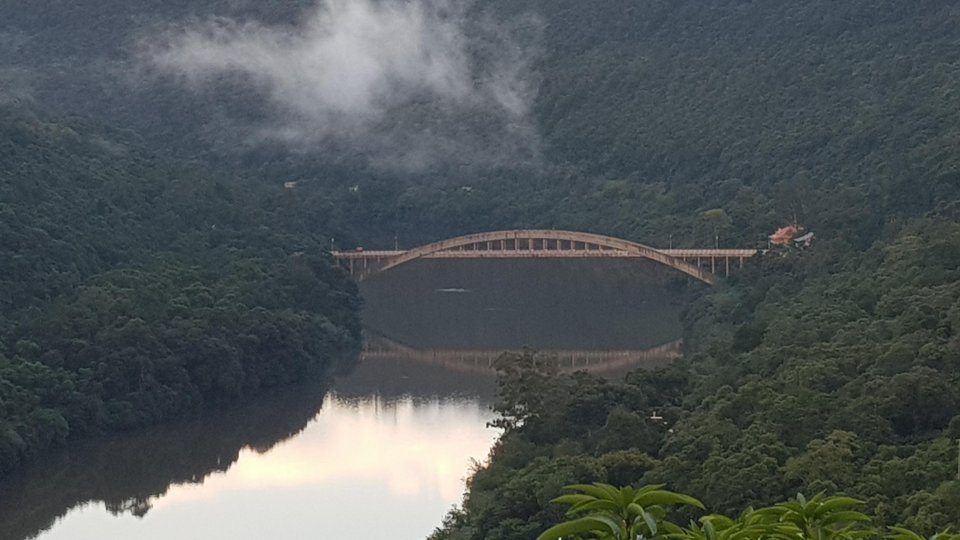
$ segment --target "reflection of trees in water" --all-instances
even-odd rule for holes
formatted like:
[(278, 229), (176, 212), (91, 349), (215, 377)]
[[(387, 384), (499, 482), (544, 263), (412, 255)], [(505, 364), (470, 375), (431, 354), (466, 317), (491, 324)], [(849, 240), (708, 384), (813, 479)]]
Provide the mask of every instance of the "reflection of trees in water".
[(129, 513), (141, 518), (150, 510), (150, 499), (163, 494), (174, 484), (198, 483), (214, 472), (226, 471), (236, 462), (242, 449), (250, 448), (259, 453), (265, 453), (279, 443), (301, 432), (320, 409), (325, 391), (320, 387), (314, 385), (285, 389), (282, 393), (263, 397), (257, 403), (231, 411), (215, 413), (180, 423), (98, 441), (79, 443), (75, 449), (54, 454), (0, 483), (0, 538), (12, 540), (31, 538), (51, 527), (57, 519), (76, 506), (102, 501), (109, 512), (116, 514)]
[(402, 355), (386, 355), (375, 358), (365, 358), (361, 354), (361, 359), (356, 369), (349, 377), (336, 382), (335, 389), (337, 396), (346, 399), (368, 398), (372, 395), (390, 401), (410, 397), (414, 399), (442, 399), (466, 396), (477, 398), (482, 405), (492, 405), (496, 392), (496, 380), (495, 373), (470, 373), (467, 377), (463, 371), (406, 358)]

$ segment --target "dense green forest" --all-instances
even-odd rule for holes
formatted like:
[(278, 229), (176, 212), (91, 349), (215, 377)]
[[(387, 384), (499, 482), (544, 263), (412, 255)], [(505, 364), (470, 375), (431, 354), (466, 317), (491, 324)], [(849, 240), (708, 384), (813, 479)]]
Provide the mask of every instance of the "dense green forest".
[[(598, 220), (617, 219), (610, 230), (636, 238), (662, 238), (661, 225), (687, 242), (714, 204), (730, 218), (706, 228), (725, 227), (744, 244), (757, 229), (794, 214), (818, 234), (818, 242), (807, 251), (772, 251), (753, 261), (751, 268), (690, 303), (685, 318), (687, 353), (685, 361), (656, 372), (635, 372), (622, 383), (503, 366), (500, 410), (505, 434), (470, 481), (463, 507), (452, 512), (433, 539), (530, 539), (563, 518), (563, 508), (549, 503), (567, 483), (600, 481), (618, 485), (660, 483), (697, 496), (715, 511), (736, 514), (749, 505), (773, 504), (797, 493), (843, 493), (862, 498), (881, 524), (903, 524), (929, 534), (960, 523), (960, 482), (956, 477), (960, 428), (960, 206), (956, 141), (957, 27), (950, 3), (822, 2), (615, 2), (585, 9), (543, 2), (555, 40), (545, 62), (556, 62), (537, 102), (545, 117), (555, 113), (554, 149), (608, 178), (565, 204), (568, 217), (592, 206)], [(643, 204), (652, 200), (670, 211), (665, 219)]]
[[(960, 523), (960, 481), (956, 480), (960, 409), (960, 224), (923, 219), (863, 254), (853, 254), (848, 245), (823, 243), (806, 252), (768, 253), (757, 264), (692, 304), (686, 314), (688, 359), (657, 372), (636, 371), (620, 384), (588, 376), (544, 373), (510, 357), (502, 362), (500, 412), (505, 433), (491, 454), (491, 463), (475, 473), (463, 509), (449, 515), (446, 530), (434, 538), (531, 538), (562, 517), (560, 509), (548, 503), (564, 484), (597, 481), (620, 485), (662, 483), (695, 495), (716, 512), (737, 513), (749, 505), (771, 504), (797, 493), (843, 493), (863, 498), (882, 524), (902, 524), (929, 533)], [(651, 420), (656, 412), (664, 421)]]
[[(960, 424), (960, 31), (956, 4), (943, 0), (764, 1), (725, 0), (493, 1), (469, 4), (465, 19), (513, 26), (532, 60), (521, 67), (536, 90), (525, 119), (537, 133), (534, 159), (473, 162), (445, 155), (416, 170), (386, 167), (365, 152), (325, 143), (306, 150), (253, 141), (245, 129), (271, 114), (257, 88), (227, 77), (202, 92), (141, 74), (136, 47), (156, 28), (215, 15), (293, 29), (312, 2), (80, 2), (0, 2), (1, 190), (0, 471), (35, 451), (91, 430), (129, 428), (169, 417), (203, 402), (226, 400), (330, 366), (332, 352), (349, 349), (357, 338), (355, 290), (320, 255), (331, 239), (341, 246), (413, 245), (466, 232), (517, 227), (569, 228), (613, 235), (657, 246), (759, 246), (774, 229), (796, 219), (818, 235), (810, 250), (771, 251), (707, 294), (690, 294), (685, 317), (686, 359), (659, 372), (635, 372), (622, 382), (540, 372), (514, 357), (503, 367), (500, 405), (504, 436), (470, 481), (463, 506), (450, 514), (435, 539), (530, 539), (563, 518), (563, 508), (549, 503), (567, 483), (599, 481), (617, 485), (661, 483), (696, 496), (717, 512), (733, 512), (821, 491), (859, 496), (881, 525), (903, 524), (926, 533), (960, 525), (960, 483), (954, 480)], [(432, 119), (430, 107), (411, 99), (383, 122), (413, 138), (451, 127)], [(495, 122), (478, 113), (455, 117), (456, 123), (497, 137)], [(281, 190), (283, 181), (298, 181), (295, 191)]]
[[(67, 6), (54, 2), (0, 2), (0, 20), (5, 21), (0, 57), (10, 95), (40, 103), (62, 114), (82, 114), (134, 130), (155, 151), (216, 162), (218, 169), (253, 174), (265, 181), (297, 180), (311, 207), (336, 229), (343, 245), (391, 246), (395, 235), (407, 246), (460, 233), (517, 226), (587, 229), (659, 245), (703, 245), (719, 234), (721, 245), (755, 244), (795, 215), (821, 235), (843, 235), (865, 250), (887, 223), (960, 198), (953, 143), (960, 134), (957, 61), (960, 54), (953, 3), (945, 1), (854, 0), (839, 6), (827, 0), (752, 2), (737, 0), (617, 0), (590, 7), (564, 0), (474, 3), (465, 17), (509, 26), (513, 21), (533, 20), (518, 32), (518, 45), (533, 40), (527, 78), (538, 90), (528, 112), (540, 140), (540, 160), (469, 167), (446, 155), (426, 169), (413, 172), (380, 167), (361, 152), (320, 144), (312, 151), (251, 142), (248, 128), (269, 112), (254, 86), (227, 80), (204, 91), (187, 90), (168, 78), (151, 79), (140, 72), (138, 44), (159, 26), (196, 22), (212, 15), (282, 27), (291, 26), (312, 9), (313, 2), (99, 2), (79, 0)], [(392, 111), (392, 121), (409, 123), (408, 138), (439, 129), (421, 109), (409, 105)], [(484, 117), (465, 119), (482, 132)]]
[(24, 108), (5, 107), (0, 114), (0, 260), (0, 476), (28, 457), (79, 436), (148, 425), (201, 407), (238, 402), (263, 389), (332, 373), (355, 349), (359, 340), (358, 301), (354, 285), (323, 256), (323, 236), (305, 233), (285, 194), (251, 186), (212, 173), (200, 164), (167, 162), (151, 157), (127, 137), (83, 122), (57, 123), (43, 120)]

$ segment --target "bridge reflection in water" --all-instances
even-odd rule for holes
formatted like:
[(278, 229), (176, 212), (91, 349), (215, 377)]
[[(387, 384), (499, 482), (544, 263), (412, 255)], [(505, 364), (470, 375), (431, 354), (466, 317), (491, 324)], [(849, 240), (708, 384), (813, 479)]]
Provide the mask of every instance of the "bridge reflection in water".
[[(642, 367), (652, 368), (682, 357), (682, 340), (678, 339), (659, 346), (642, 350), (552, 350), (534, 351), (536, 362), (555, 367), (560, 372), (585, 371), (599, 375), (618, 374), (626, 370)], [(522, 350), (463, 350), (421, 349), (408, 346), (368, 330), (361, 361), (379, 361), (404, 360), (437, 366), (456, 371), (489, 374), (495, 372), (495, 361), (506, 353), (522, 353)]]

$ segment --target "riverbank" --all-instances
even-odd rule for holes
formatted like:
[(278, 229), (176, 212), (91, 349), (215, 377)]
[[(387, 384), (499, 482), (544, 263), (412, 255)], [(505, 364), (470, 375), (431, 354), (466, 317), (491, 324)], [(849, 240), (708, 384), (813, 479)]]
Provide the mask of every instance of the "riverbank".
[(960, 318), (960, 224), (928, 218), (912, 222), (862, 253), (842, 241), (823, 242), (809, 250), (770, 253), (684, 309), (686, 359), (653, 372), (636, 371), (617, 384), (586, 375), (551, 374), (531, 369), (508, 369), (500, 375), (499, 425), (505, 430), (487, 461), (471, 478), (462, 507), (452, 512), (431, 539), (530, 539), (563, 518), (563, 508), (549, 504), (563, 485), (598, 481), (620, 486), (656, 483), (696, 496), (714, 511), (735, 515), (747, 507), (774, 504), (798, 493), (841, 493), (866, 500), (865, 509), (883, 525), (903, 525), (927, 535), (960, 524), (960, 483), (955, 479), (957, 460), (955, 439), (960, 436)]

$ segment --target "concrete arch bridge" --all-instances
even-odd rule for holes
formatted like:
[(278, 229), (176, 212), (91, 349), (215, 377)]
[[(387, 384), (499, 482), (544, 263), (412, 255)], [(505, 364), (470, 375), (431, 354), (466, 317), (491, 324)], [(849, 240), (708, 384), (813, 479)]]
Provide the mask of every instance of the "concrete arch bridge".
[(463, 259), (492, 258), (515, 259), (540, 258), (621, 258), (650, 260), (674, 269), (712, 286), (718, 280), (718, 271), (728, 276), (733, 268), (743, 268), (744, 260), (757, 254), (757, 249), (659, 249), (630, 241), (591, 233), (557, 230), (505, 230), (466, 235), (431, 243), (408, 250), (378, 251), (333, 251), (332, 254), (354, 279), (360, 281), (418, 259)]

